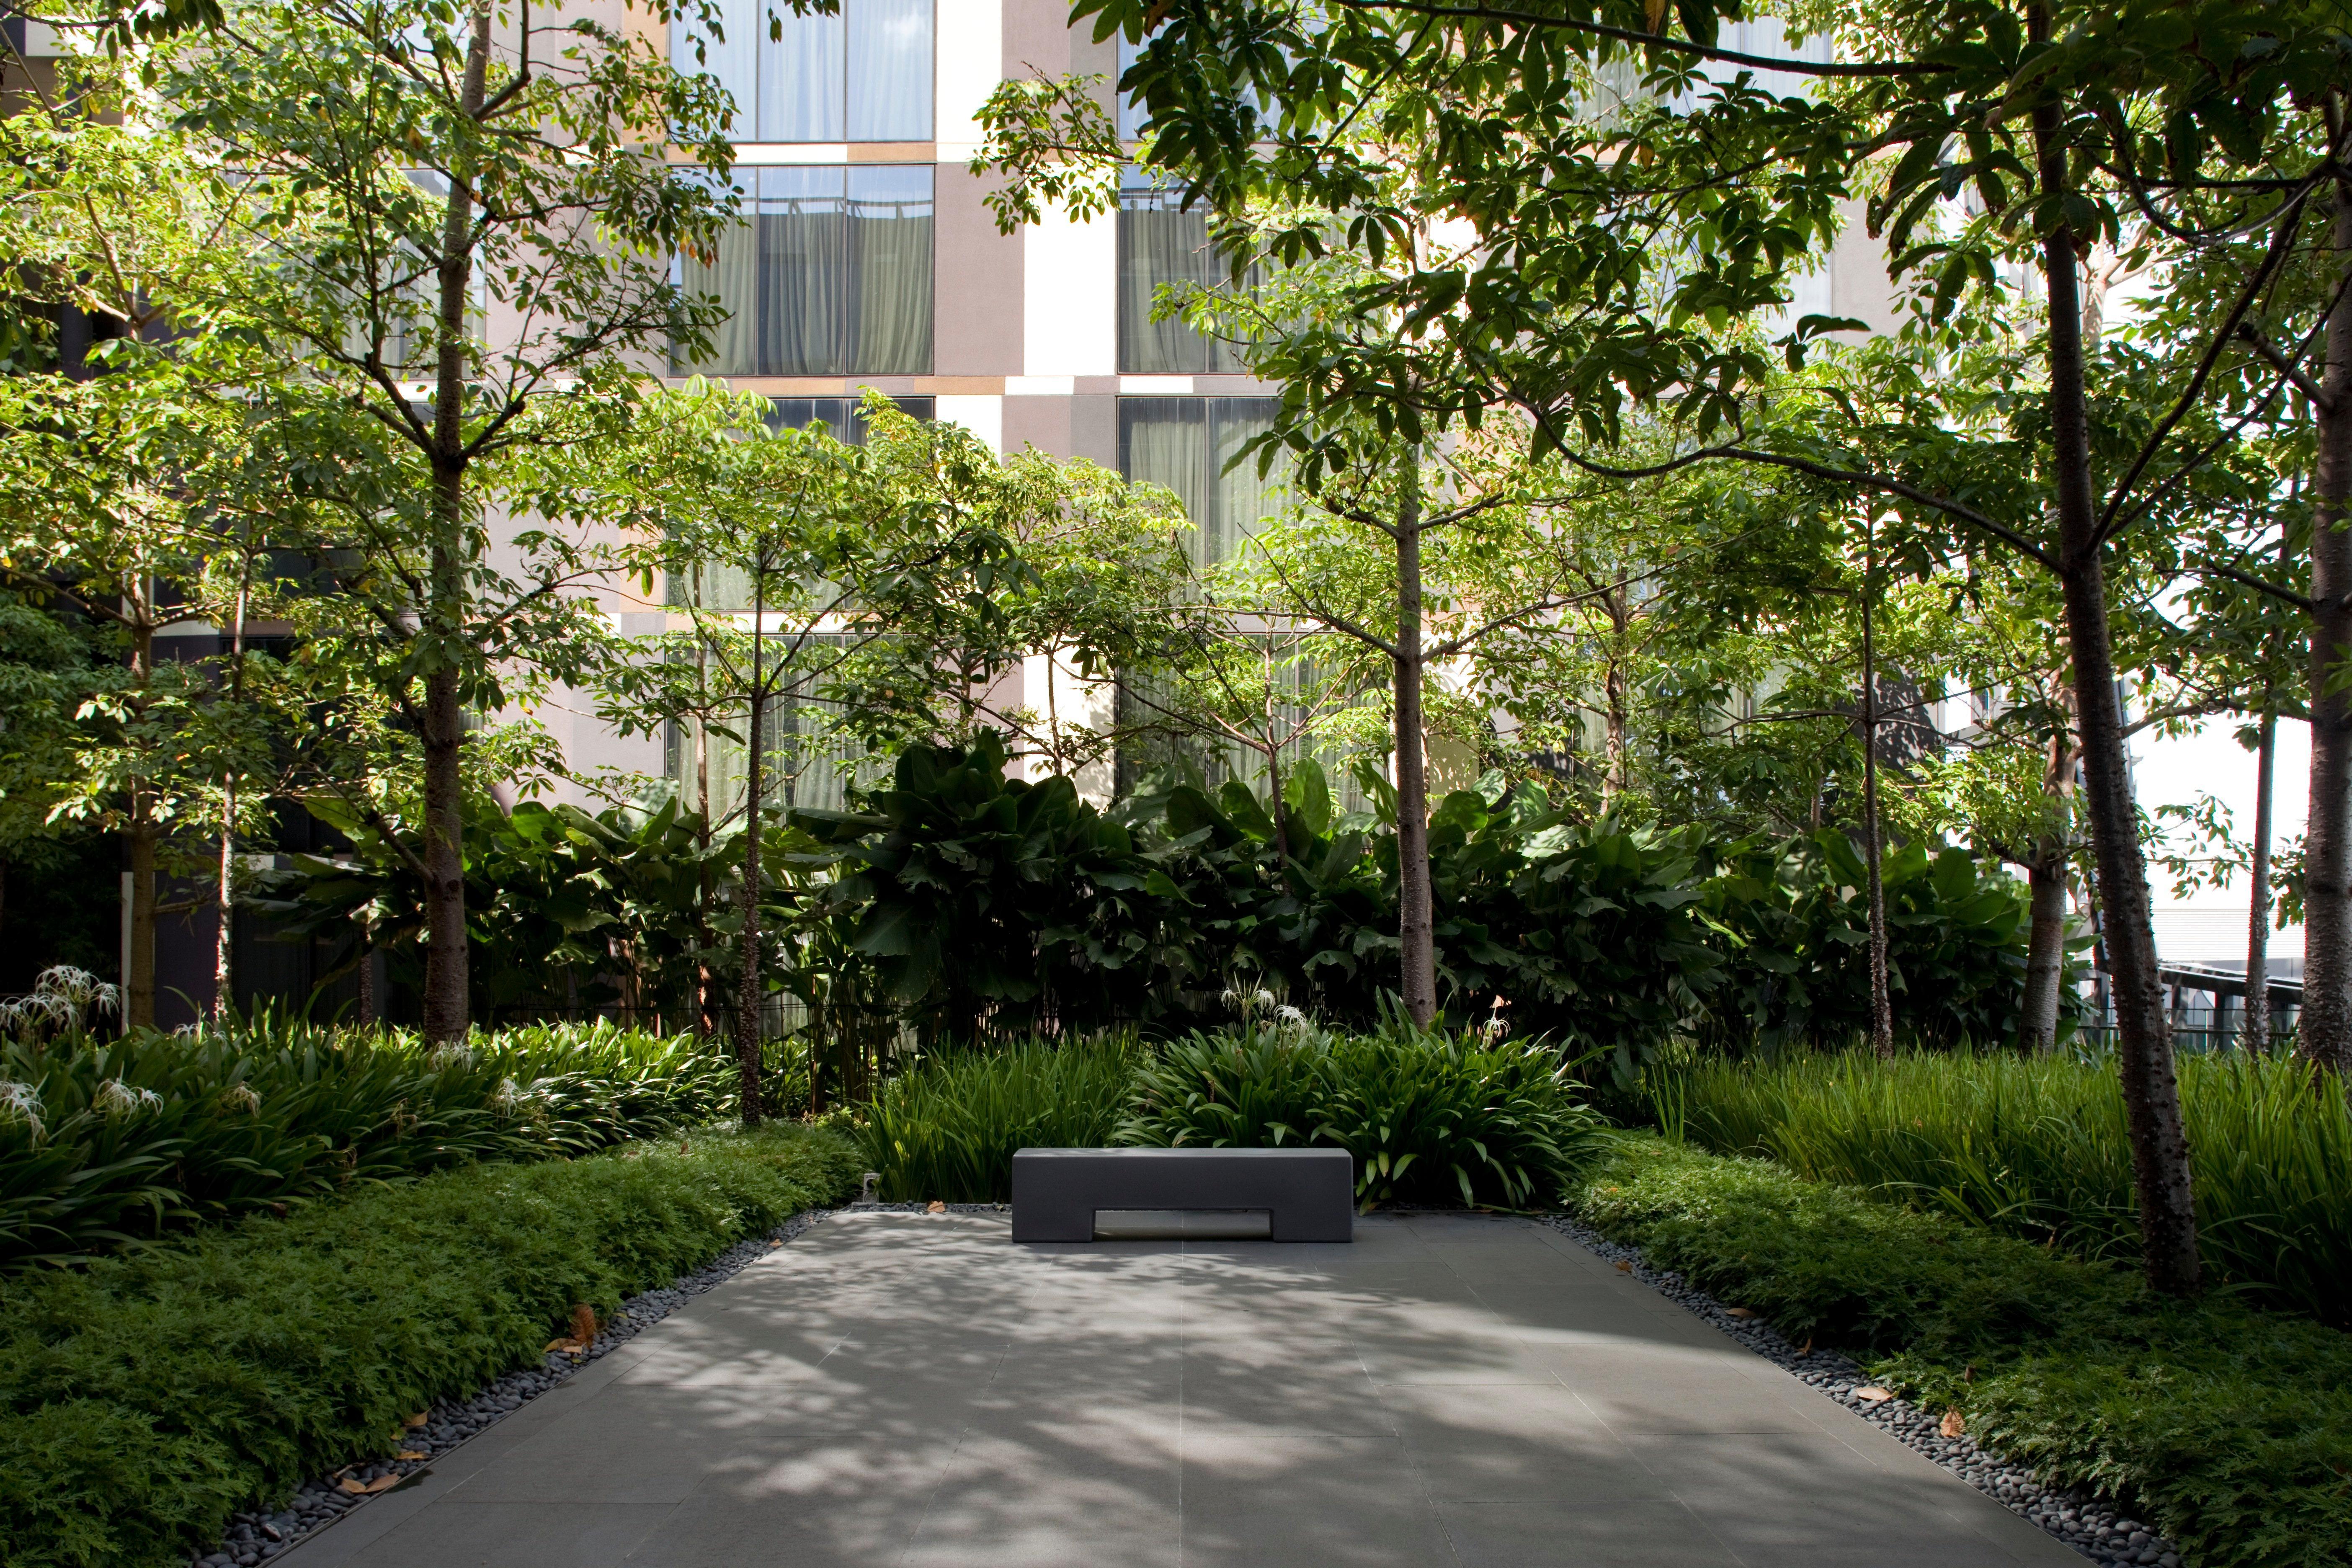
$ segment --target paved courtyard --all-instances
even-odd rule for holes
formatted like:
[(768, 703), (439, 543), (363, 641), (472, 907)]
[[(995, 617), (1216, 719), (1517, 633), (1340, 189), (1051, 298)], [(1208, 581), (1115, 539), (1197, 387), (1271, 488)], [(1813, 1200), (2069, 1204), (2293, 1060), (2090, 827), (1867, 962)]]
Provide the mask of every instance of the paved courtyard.
[(2083, 1558), (1544, 1226), (1477, 1216), (1366, 1217), (1346, 1247), (1186, 1239), (1016, 1247), (1003, 1216), (866, 1212), (827, 1220), (278, 1562), (293, 1568), (796, 1568), (800, 1565), (1342, 1565), (1751, 1564), (1750, 1568), (2082, 1563)]

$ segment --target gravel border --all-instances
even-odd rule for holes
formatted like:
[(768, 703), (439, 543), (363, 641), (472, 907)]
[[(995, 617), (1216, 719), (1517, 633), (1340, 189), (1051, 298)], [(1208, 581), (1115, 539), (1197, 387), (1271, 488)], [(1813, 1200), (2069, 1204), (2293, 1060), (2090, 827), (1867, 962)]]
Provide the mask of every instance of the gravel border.
[(1639, 1249), (1612, 1242), (1571, 1216), (1549, 1215), (1546, 1222), (1594, 1254), (1613, 1263), (1753, 1352), (1780, 1366), (1915, 1450), (1958, 1474), (1961, 1479), (2097, 1563), (2179, 1568), (2178, 1551), (2147, 1524), (2124, 1517), (2081, 1489), (2060, 1490), (2043, 1486), (2028, 1468), (2009, 1464), (1979, 1447), (1971, 1436), (1943, 1436), (1940, 1418), (1899, 1395), (1872, 1401), (1855, 1397), (1859, 1389), (1876, 1387), (1857, 1364), (1841, 1352), (1820, 1349), (1805, 1354), (1761, 1318), (1733, 1316), (1726, 1305), (1685, 1282), (1678, 1273), (1650, 1268)]

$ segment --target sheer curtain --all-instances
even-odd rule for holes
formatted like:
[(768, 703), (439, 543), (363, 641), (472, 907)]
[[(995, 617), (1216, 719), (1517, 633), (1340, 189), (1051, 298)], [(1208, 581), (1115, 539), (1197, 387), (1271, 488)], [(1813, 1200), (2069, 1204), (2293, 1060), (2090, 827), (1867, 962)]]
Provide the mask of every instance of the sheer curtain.
[(730, 375), (756, 374), (759, 259), (758, 234), (754, 223), (743, 222), (729, 226), (716, 239), (712, 262), (709, 266), (688, 255), (679, 258), (677, 277), (680, 286), (689, 294), (716, 296), (727, 313), (710, 333), (711, 352), (706, 359), (690, 363), (673, 350), (673, 373)]
[(849, 265), (845, 169), (772, 166), (758, 171), (761, 285), (759, 374), (772, 375), (842, 374), (848, 368), (846, 350), (853, 299)]
[(850, 244), (857, 282), (856, 331), (846, 370), (854, 374), (929, 374), (933, 361), (933, 172), (929, 166), (871, 165), (849, 171)]
[(1255, 454), (1241, 458), (1241, 448), (1270, 428), (1278, 405), (1274, 398), (1234, 397), (1205, 399), (1209, 411), (1208, 481), (1213, 500), (1214, 561), (1231, 559), (1266, 515), (1279, 504), (1283, 478), (1280, 461), (1261, 479)]
[(772, 9), (782, 28), (781, 37), (770, 38), (763, 18), (752, 36), (758, 39), (759, 92), (757, 139), (763, 142), (832, 142), (845, 139), (845, 19), (842, 16), (794, 15), (787, 5), (778, 5)]
[(1209, 245), (1205, 210), (1180, 211), (1181, 197), (1171, 192), (1131, 186), (1121, 193), (1118, 224), (1119, 259), (1118, 319), (1120, 368), (1125, 374), (1201, 374), (1217, 369), (1221, 346), (1180, 320), (1153, 321), (1158, 289), (1164, 283), (1213, 284), (1221, 279)]
[(758, 68), (761, 54), (760, 42), (765, 36), (763, 0), (717, 0), (717, 20), (724, 37), (700, 36), (704, 57), (698, 63), (695, 56), (698, 29), (685, 7), (669, 26), (669, 59), (674, 68), (683, 74), (711, 76), (731, 97), (735, 108), (734, 136), (750, 139), (759, 100)]
[(844, 0), (847, 22), (847, 139), (854, 141), (929, 141), (932, 136), (933, 45), (932, 0)]
[(1209, 438), (1205, 399), (1192, 397), (1129, 397), (1119, 399), (1119, 454), (1122, 475), (1131, 481), (1159, 484), (1173, 490), (1196, 526), (1186, 545), (1196, 563), (1206, 563), (1215, 559), (1208, 510), (1211, 500), (1204, 479), (1208, 468)]

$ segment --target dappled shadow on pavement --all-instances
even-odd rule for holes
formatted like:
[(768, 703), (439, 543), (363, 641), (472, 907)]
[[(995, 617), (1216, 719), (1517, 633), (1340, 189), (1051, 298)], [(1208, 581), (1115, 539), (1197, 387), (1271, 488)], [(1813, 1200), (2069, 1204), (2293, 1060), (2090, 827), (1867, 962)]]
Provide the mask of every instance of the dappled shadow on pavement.
[(1019, 1247), (1001, 1215), (837, 1215), (610, 1356), (529, 1421), (362, 1530), (357, 1519), (288, 1555), (294, 1567), (735, 1568), (739, 1565), (1393, 1564), (2063, 1564), (2066, 1549), (1544, 1226), (1465, 1215), (1366, 1217), (1348, 1246), (1169, 1240)]

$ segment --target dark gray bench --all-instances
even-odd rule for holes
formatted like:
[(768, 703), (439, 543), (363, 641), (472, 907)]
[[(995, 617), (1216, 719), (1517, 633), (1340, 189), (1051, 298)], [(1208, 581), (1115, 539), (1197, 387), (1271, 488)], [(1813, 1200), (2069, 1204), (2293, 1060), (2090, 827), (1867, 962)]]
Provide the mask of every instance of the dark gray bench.
[(1017, 1242), (1092, 1241), (1097, 1211), (1179, 1210), (1263, 1211), (1270, 1215), (1269, 1238), (1276, 1241), (1352, 1241), (1353, 1163), (1347, 1151), (1326, 1149), (1031, 1149), (1018, 1150), (1013, 1160), (1013, 1239)]

